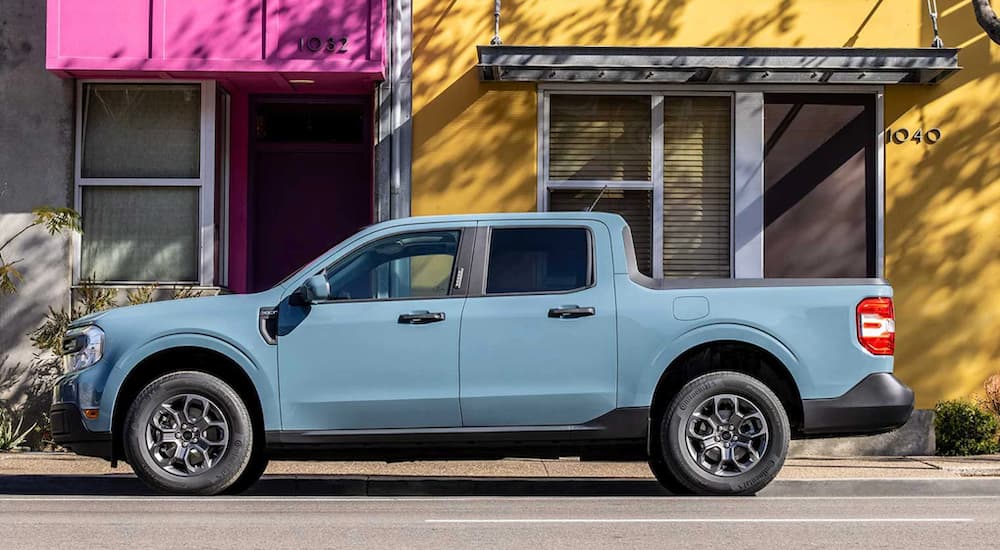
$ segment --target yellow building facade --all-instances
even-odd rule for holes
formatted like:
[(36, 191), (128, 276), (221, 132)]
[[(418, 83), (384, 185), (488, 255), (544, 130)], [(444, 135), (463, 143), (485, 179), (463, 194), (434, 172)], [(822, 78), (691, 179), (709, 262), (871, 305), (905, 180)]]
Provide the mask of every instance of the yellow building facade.
[[(672, 202), (674, 182), (685, 181), (686, 146), (695, 138), (695, 153), (730, 151), (718, 158), (733, 181), (732, 194), (716, 203), (697, 197), (700, 210), (721, 204), (721, 241), (732, 276), (808, 276), (867, 271), (866, 276), (884, 276), (894, 285), (897, 325), (896, 372), (917, 394), (917, 407), (928, 408), (941, 399), (976, 395), (987, 376), (1000, 371), (1000, 157), (995, 150), (1000, 133), (1000, 48), (985, 37), (967, 0), (939, 0), (939, 30), (946, 47), (958, 49), (958, 65), (934, 83), (895, 83), (885, 74), (799, 72), (802, 84), (740, 80), (772, 76), (736, 74), (729, 83), (713, 82), (712, 67), (691, 68), (709, 80), (649, 72), (655, 82), (605, 82), (600, 67), (572, 82), (490, 80), (478, 66), (477, 46), (488, 45), (494, 33), (493, 2), (482, 0), (415, 0), (413, 7), (413, 115), (412, 214), (417, 215), (547, 209), (557, 204), (575, 205), (595, 194), (602, 181), (613, 180), (609, 198), (640, 191), (639, 202), (652, 200), (652, 269), (662, 275), (680, 260), (701, 257), (682, 249), (678, 261), (667, 244), (685, 237), (669, 224), (685, 201)], [(598, 46), (689, 48), (739, 48), (742, 53), (765, 56), (774, 48), (820, 48), (866, 62), (866, 49), (925, 49), (935, 36), (924, 0), (779, 0), (719, 3), (706, 0), (521, 0), (502, 2), (500, 34), (504, 45), (549, 47)], [(763, 150), (763, 174), (754, 176), (763, 187), (763, 224), (756, 240), (761, 266), (742, 260), (740, 170), (747, 170), (742, 154), (745, 148)], [(635, 151), (631, 138), (652, 146), (652, 156), (633, 167), (630, 160), (596, 158), (598, 142), (582, 143), (573, 137), (617, 125), (623, 128), (614, 150)], [(652, 129), (630, 130), (625, 96), (651, 102)], [(844, 260), (840, 268), (787, 261), (808, 247)], [(731, 106), (732, 120), (707, 123), (704, 97), (720, 97)], [(576, 195), (555, 195), (590, 170), (594, 175)], [(856, 128), (874, 128), (853, 149), (845, 115)], [(748, 116), (743, 100), (756, 101), (759, 122)], [(816, 187), (796, 190), (797, 173)], [(711, 127), (726, 135), (707, 142)], [(811, 140), (818, 145), (806, 152), (795, 150)], [(841, 246), (855, 240), (861, 248), (853, 252)], [(563, 177), (580, 155), (590, 156)], [(690, 120), (700, 120), (696, 140)], [(824, 222), (824, 206), (836, 222)], [(700, 171), (698, 186), (711, 184)], [(856, 74), (858, 83), (844, 82)]]

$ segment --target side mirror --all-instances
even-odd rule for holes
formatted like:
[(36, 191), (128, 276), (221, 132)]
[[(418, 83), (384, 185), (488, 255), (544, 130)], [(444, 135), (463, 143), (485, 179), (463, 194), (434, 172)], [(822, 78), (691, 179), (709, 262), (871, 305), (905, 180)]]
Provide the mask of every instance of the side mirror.
[(323, 274), (313, 276), (306, 280), (304, 284), (291, 295), (290, 299), (290, 303), (297, 306), (306, 305), (316, 302), (330, 299), (331, 292), (329, 282)]

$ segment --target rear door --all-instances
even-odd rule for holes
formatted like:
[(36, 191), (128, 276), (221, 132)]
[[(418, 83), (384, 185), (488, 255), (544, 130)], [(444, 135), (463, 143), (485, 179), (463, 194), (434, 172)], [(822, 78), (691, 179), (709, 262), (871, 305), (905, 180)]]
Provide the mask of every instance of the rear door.
[(598, 417), (616, 408), (616, 317), (609, 229), (599, 222), (553, 220), (544, 222), (480, 222), (472, 276), (462, 320), (460, 348), (460, 401), (464, 426), (531, 426), (581, 424)]

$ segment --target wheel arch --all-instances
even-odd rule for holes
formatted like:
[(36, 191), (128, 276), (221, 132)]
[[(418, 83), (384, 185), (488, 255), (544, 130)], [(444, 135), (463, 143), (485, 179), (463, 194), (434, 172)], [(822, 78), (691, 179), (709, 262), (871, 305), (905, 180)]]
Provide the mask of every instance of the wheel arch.
[(171, 372), (186, 371), (202, 372), (218, 377), (232, 387), (244, 401), (253, 419), (255, 436), (259, 442), (264, 440), (268, 416), (268, 404), (276, 402), (261, 393), (259, 386), (261, 373), (246, 357), (220, 342), (208, 345), (204, 342), (176, 341), (169, 344), (160, 344), (134, 361), (131, 367), (122, 370), (113, 387), (111, 379), (105, 388), (112, 400), (110, 430), (112, 437), (112, 459), (124, 458), (122, 437), (124, 420), (130, 406), (140, 391), (155, 379)]
[(675, 358), (662, 373), (653, 391), (650, 412), (651, 418), (658, 418), (683, 385), (697, 377), (711, 372), (730, 371), (746, 374), (760, 380), (778, 396), (788, 415), (793, 431), (800, 427), (803, 419), (802, 400), (795, 380), (788, 368), (773, 354), (760, 346), (740, 340), (717, 340), (702, 343), (684, 351)]

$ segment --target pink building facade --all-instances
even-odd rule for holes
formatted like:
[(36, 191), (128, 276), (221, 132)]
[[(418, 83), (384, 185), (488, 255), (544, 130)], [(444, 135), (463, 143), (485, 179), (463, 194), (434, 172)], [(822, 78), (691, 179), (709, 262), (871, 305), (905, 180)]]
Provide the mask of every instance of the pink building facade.
[(74, 245), (74, 284), (86, 279), (105, 284), (183, 283), (246, 292), (268, 287), (294, 268), (376, 218), (375, 157), (380, 106), (379, 86), (386, 80), (386, 0), (48, 0), (46, 28), (46, 68), (57, 75), (77, 80), (75, 202), (84, 217), (84, 232)]

